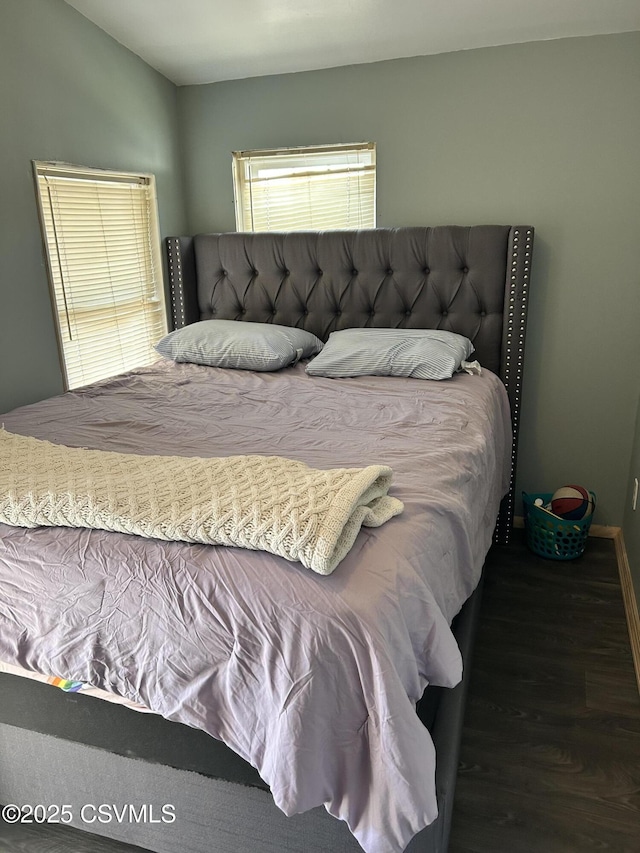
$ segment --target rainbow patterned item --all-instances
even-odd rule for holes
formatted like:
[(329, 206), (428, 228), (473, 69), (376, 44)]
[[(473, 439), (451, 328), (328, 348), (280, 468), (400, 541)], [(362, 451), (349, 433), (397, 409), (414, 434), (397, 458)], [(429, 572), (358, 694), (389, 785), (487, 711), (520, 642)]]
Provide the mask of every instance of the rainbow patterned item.
[(61, 689), (66, 692), (78, 692), (83, 689), (85, 683), (77, 681), (73, 681), (53, 676), (47, 677), (47, 683), (48, 683)]

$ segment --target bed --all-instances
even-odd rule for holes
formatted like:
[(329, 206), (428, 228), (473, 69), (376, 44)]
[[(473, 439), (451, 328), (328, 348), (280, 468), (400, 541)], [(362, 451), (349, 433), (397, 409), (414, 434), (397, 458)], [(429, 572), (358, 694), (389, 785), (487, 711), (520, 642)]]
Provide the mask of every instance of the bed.
[[(466, 687), (461, 665), (469, 663), (479, 606), (482, 562), (492, 541), (507, 542), (513, 514), (513, 491), (533, 229), (526, 226), (456, 226), (349, 232), (203, 235), (166, 240), (173, 327), (180, 330), (211, 319), (304, 328), (325, 342), (332, 332), (354, 328), (444, 329), (472, 340), (483, 375), (459, 373), (444, 383), (380, 376), (341, 380), (308, 375), (305, 361), (276, 372), (240, 371), (167, 361), (3, 416), (6, 431), (59, 444), (140, 455), (221, 456), (263, 454), (294, 458), (319, 469), (388, 463), (394, 472), (390, 492), (405, 504), (403, 512), (378, 528), (361, 529), (351, 550), (328, 578), (270, 554), (176, 542), (161, 543), (101, 530), (0, 527), (0, 657), (6, 671), (0, 675), (0, 802), (72, 803), (75, 825), (159, 851), (336, 850), (384, 853), (446, 851)], [(117, 801), (174, 808), (157, 820), (82, 820), (81, 805)], [(203, 600), (217, 629), (173, 620), (176, 612), (189, 611), (194, 593)], [(102, 691), (152, 715), (83, 695), (85, 686)], [(96, 610), (111, 620), (107, 628), (83, 630)], [(64, 678), (65, 693), (41, 681)], [(61, 760), (71, 761), (75, 770), (60, 777)], [(187, 692), (177, 686), (189, 668)], [(220, 624), (233, 643), (221, 641)]]

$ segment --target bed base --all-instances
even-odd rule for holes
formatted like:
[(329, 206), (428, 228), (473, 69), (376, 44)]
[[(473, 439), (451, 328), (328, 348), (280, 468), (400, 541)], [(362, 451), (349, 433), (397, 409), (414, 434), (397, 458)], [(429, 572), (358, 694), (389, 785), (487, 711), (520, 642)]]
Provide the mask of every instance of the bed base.
[[(267, 787), (255, 770), (216, 740), (197, 730), (79, 694), (68, 694), (41, 683), (0, 672), (0, 804), (70, 804), (75, 827), (161, 853), (282, 853), (358, 853), (361, 849), (344, 824), (330, 817), (322, 807), (287, 819), (273, 803)], [(465, 661), (465, 678), (454, 690), (429, 688), (418, 707), (419, 716), (429, 726), (437, 752), (436, 787), (440, 814), (436, 822), (418, 834), (407, 847), (407, 853), (446, 853), (450, 830), (460, 741), (475, 632), (480, 610), (481, 586), (464, 606), (455, 623), (455, 633)], [(93, 809), (82, 811), (84, 804), (147, 804), (146, 821), (97, 823)], [(160, 819), (163, 805), (174, 805), (176, 820), (170, 823), (148, 821)], [(0, 821), (0, 841), (4, 834)]]

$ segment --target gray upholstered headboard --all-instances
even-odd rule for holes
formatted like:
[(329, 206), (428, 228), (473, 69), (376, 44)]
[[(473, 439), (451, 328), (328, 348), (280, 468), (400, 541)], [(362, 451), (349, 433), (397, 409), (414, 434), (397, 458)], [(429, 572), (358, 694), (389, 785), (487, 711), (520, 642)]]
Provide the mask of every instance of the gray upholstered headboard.
[(215, 318), (254, 322), (271, 322), (308, 329), (325, 340), (333, 330), (354, 327), (437, 328), (457, 332), (473, 340), (479, 362), (503, 378), (510, 398), (513, 426), (513, 462), (510, 492), (503, 504), (497, 530), (497, 541), (508, 541), (514, 509), (514, 478), (522, 379), (527, 304), (534, 230), (530, 226), (453, 226), (321, 232), (203, 234), (192, 237), (170, 237), (167, 241), (173, 327), (177, 328), (198, 320)]

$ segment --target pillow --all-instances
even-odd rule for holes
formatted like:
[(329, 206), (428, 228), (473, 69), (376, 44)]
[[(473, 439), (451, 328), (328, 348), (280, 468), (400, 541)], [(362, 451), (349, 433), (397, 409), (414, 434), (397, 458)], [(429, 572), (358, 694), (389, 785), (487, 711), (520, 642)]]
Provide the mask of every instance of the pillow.
[(473, 345), (467, 338), (451, 332), (438, 330), (371, 328), (354, 329), (332, 332), (321, 353), (307, 365), (306, 370), (308, 374), (336, 378), (369, 375), (397, 376), (439, 380), (450, 378), (473, 351)]
[(262, 371), (274, 371), (295, 363), (301, 358), (306, 358), (316, 354), (322, 349), (322, 341), (313, 334), (301, 329), (273, 324), (226, 320), (207, 320), (194, 323), (172, 332), (162, 338), (155, 348), (161, 355), (179, 362), (188, 362), (209, 366)]

